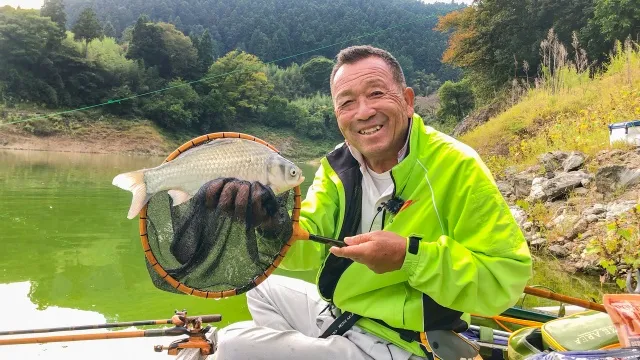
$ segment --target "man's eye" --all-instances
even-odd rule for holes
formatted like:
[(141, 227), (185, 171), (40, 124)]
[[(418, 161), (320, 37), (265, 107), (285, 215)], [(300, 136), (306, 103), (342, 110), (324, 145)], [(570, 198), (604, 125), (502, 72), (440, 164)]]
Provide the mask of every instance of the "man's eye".
[(383, 95), (383, 92), (381, 91), (375, 91), (371, 93), (371, 96), (375, 96), (374, 97)]
[(341, 104), (341, 108), (342, 107), (346, 106), (352, 103), (354, 101), (350, 100), (348, 100), (344, 102)]

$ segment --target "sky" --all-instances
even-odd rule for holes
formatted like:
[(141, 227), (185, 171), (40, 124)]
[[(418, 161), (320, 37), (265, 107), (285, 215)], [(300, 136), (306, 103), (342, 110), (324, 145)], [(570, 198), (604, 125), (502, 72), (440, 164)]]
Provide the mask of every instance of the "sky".
[[(43, 0), (0, 0), (0, 7), (7, 5), (14, 7), (21, 6), (21, 8), (39, 8), (42, 6)], [(437, 1), (444, 2), (449, 2), (449, 0), (422, 0), (423, 2), (428, 3), (433, 3)], [(456, 0), (457, 3), (463, 3), (470, 4), (473, 0)]]
[(15, 7), (19, 6), (24, 9), (29, 8), (39, 8), (42, 6), (43, 0), (0, 0), (0, 7), (7, 5), (11, 6), (15, 8)]

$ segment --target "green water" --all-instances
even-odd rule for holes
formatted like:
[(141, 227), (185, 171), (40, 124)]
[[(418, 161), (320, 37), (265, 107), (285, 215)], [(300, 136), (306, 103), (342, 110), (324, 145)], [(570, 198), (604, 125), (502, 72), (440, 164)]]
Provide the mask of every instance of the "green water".
[[(170, 318), (175, 309), (187, 309), (190, 314), (223, 314), (223, 325), (249, 318), (244, 296), (218, 300), (205, 299), (167, 293), (156, 289), (149, 279), (138, 234), (138, 221), (125, 218), (132, 198), (130, 193), (111, 185), (112, 178), (119, 173), (159, 165), (163, 158), (43, 152), (3, 151), (0, 156), (0, 283), (6, 286), (0, 289), (0, 297), (6, 300), (13, 291), (8, 285), (22, 283), (20, 290), (30, 283), (26, 297), (12, 301), (32, 302), (39, 310), (56, 307), (98, 312), (109, 322)], [(313, 176), (314, 167), (302, 163), (301, 168), (308, 178), (302, 186), (304, 194)], [(313, 280), (315, 272), (295, 273), (297, 277)], [(10, 327), (6, 320), (0, 329)], [(77, 322), (83, 322), (82, 316), (78, 315)], [(22, 327), (16, 322), (14, 328)]]
[[(0, 306), (4, 311), (0, 330), (48, 326), (170, 318), (175, 309), (187, 309), (190, 314), (220, 314), (224, 317), (221, 326), (249, 318), (244, 295), (217, 301), (167, 293), (156, 289), (149, 279), (138, 234), (138, 221), (125, 219), (131, 200), (131, 194), (111, 185), (112, 178), (119, 173), (161, 164), (162, 158), (44, 152), (0, 151)], [(561, 266), (553, 268), (553, 262), (539, 260), (536, 264), (536, 276), (531, 283), (552, 285), (556, 291), (575, 296), (600, 298), (601, 290), (596, 280), (563, 273)], [(304, 195), (313, 177), (315, 166), (301, 163), (306, 179), (302, 187)], [(288, 273), (276, 272), (313, 281), (316, 272)], [(527, 299), (529, 305), (539, 304), (535, 300)]]

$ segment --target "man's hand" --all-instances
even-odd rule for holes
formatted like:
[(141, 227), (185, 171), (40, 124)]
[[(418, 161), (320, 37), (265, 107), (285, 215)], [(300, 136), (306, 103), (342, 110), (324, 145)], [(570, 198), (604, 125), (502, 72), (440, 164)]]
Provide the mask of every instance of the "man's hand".
[(340, 248), (336, 247), (331, 247), (330, 252), (336, 256), (349, 258), (357, 262), (364, 264), (376, 273), (380, 274), (400, 269), (404, 261), (406, 250), (406, 238), (400, 236), (394, 233), (386, 231), (375, 231), (372, 232), (345, 238), (345, 242), (348, 246)]

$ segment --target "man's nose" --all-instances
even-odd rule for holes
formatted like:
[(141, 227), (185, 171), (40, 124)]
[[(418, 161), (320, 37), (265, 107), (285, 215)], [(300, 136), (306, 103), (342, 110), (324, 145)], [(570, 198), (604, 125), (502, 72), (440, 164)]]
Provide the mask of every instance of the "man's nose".
[(371, 105), (367, 98), (363, 98), (365, 99), (360, 99), (358, 100), (356, 117), (357, 120), (366, 120), (370, 118), (376, 114), (376, 110)]

